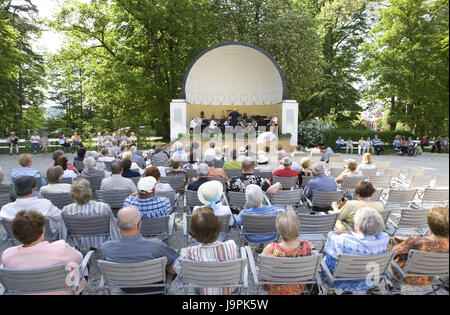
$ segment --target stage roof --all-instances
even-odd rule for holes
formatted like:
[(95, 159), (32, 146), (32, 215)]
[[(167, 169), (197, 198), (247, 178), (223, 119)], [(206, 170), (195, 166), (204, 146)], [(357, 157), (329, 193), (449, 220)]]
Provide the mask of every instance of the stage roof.
[(235, 42), (228, 42), (215, 45), (200, 53), (187, 70), (183, 81), (182, 90), (179, 96), (180, 100), (185, 98), (187, 103), (202, 105), (263, 105), (278, 104), (288, 97), (284, 75), (281, 69), (272, 56), (262, 49), (250, 44)]

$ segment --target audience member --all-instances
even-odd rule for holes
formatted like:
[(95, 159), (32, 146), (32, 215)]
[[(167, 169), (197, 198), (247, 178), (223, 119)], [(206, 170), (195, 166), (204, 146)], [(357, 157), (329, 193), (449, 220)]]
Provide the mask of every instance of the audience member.
[[(337, 186), (334, 178), (326, 175), (323, 165), (320, 163), (318, 163), (313, 166), (311, 170), (315, 178), (310, 180), (307, 186), (305, 187), (304, 194), (307, 198), (311, 200), (313, 196), (313, 191), (337, 191)], [(325, 210), (328, 211), (329, 209)]]
[(98, 161), (101, 162), (108, 162), (110, 163), (116, 159), (111, 155), (110, 149), (105, 148), (101, 150), (101, 157), (98, 158)]
[(130, 196), (126, 199), (124, 203), (124, 207), (133, 206), (139, 209), (143, 218), (153, 218), (166, 216), (170, 215), (171, 209), (170, 199), (156, 195), (156, 187), (157, 180), (153, 177), (149, 177), (142, 177), (139, 181), (137, 187), (139, 192), (137, 196)]
[(102, 181), (100, 190), (128, 190), (130, 194), (137, 193), (137, 189), (135, 184), (131, 179), (122, 177), (123, 169), (123, 165), (122, 161), (118, 160), (114, 160), (111, 164), (111, 170), (112, 174), (111, 177), (105, 178)]
[(81, 174), (81, 177), (90, 180), (88, 179), (95, 178), (105, 178), (106, 176), (105, 170), (97, 168), (97, 164), (95, 159), (94, 158), (89, 156), (84, 159), (83, 163), (85, 167)]
[(78, 135), (76, 131), (75, 130), (71, 138), (72, 142), (72, 153), (74, 153), (77, 146), (83, 147), (82, 140), (81, 142), (81, 137)]
[[(293, 177), (297, 177), (298, 179), (299, 174), (298, 172), (292, 169), (291, 170), (292, 163), (292, 159), (288, 156), (287, 156), (283, 158), (282, 157), (281, 164), (283, 167), (282, 169), (277, 169), (275, 170), (270, 178), (270, 182), (273, 183), (273, 179), (275, 176), (278, 177), (289, 177), (287, 178)], [(289, 189), (291, 188), (289, 187), (285, 187)]]
[(207, 175), (211, 178), (225, 178), (227, 182), (228, 181), (228, 177), (226, 173), (223, 168), (218, 168), (214, 167), (214, 155), (205, 155), (204, 159), (204, 163), (209, 166), (209, 175)]
[(142, 175), (138, 172), (130, 169), (132, 165), (132, 161), (129, 159), (123, 159), (122, 163), (123, 165), (123, 169), (122, 176), (128, 178), (142, 177), (140, 176)]
[(313, 176), (313, 174), (311, 168), (310, 169), (311, 163), (310, 158), (306, 157), (303, 157), (300, 161), (301, 170), (300, 171), (298, 174), (299, 178), (298, 185), (301, 186), (303, 182), (303, 177)]
[(189, 152), (188, 163), (184, 165), (183, 164), (183, 169), (188, 169), (195, 170), (198, 168), (199, 162), (198, 164), (196, 153), (193, 151)]
[(339, 136), (337, 141), (336, 142), (335, 150), (339, 153), (341, 153), (341, 148), (345, 146), (345, 142), (342, 137), (343, 136)]
[[(138, 173), (140, 175), (136, 176), (131, 176), (134, 177), (139, 177), (143, 175), (144, 174), (144, 170), (139, 167), (136, 162), (132, 162), (132, 153), (129, 151), (123, 151), (122, 154), (122, 161), (125, 162), (125, 160), (129, 160), (130, 162), (130, 169)], [(127, 165), (128, 167), (128, 162)], [(125, 168), (125, 164), (124, 167)], [(125, 169), (124, 170), (125, 173)]]
[(146, 163), (144, 159), (141, 155), (138, 154), (138, 151), (136, 146), (131, 146), (130, 149), (130, 151), (132, 155), (131, 161), (137, 164), (137, 166), (141, 169), (145, 169), (146, 167)]
[[(303, 257), (312, 255), (312, 249), (310, 244), (306, 241), (298, 240), (301, 228), (301, 223), (297, 214), (293, 211), (286, 211), (288, 212), (281, 213), (277, 215), (276, 223), (276, 227), (281, 239), (280, 243), (273, 242), (270, 244), (263, 250), (262, 255), (288, 258)], [(305, 285), (291, 284), (287, 285), (266, 285), (265, 288), (268, 291), (269, 295), (302, 295)]]
[(30, 138), (31, 149), (34, 154), (35, 154), (39, 153), (40, 143), (41, 139), (37, 132), (38, 131), (34, 131), (32, 136)]
[(336, 179), (336, 183), (341, 184), (344, 180), (345, 177), (361, 177), (362, 180), (362, 173), (358, 168), (358, 164), (355, 160), (351, 159), (350, 159), (346, 161), (345, 166), (346, 164), (346, 168)]
[(225, 169), (234, 170), (241, 169), (242, 165), (242, 163), (241, 161), (237, 161), (237, 150), (233, 148), (231, 156), (232, 160), (230, 161), (226, 161), (224, 164), (223, 168)]
[[(226, 242), (217, 241), (219, 235), (221, 230), (221, 224), (214, 212), (208, 207), (199, 210), (194, 213), (191, 218), (190, 223), (191, 236), (201, 243), (201, 245), (190, 246), (182, 249), (181, 250), (179, 258), (189, 260), (201, 262), (217, 262), (234, 260), (239, 258), (239, 251), (233, 239)], [(234, 292), (236, 288), (230, 287), (226, 287), (222, 288), (204, 288), (200, 290), (195, 290), (197, 294), (210, 295), (226, 295)], [(183, 276), (179, 260), (177, 259), (174, 264), (174, 268), (180, 278)]]
[(45, 186), (47, 184), (45, 179), (43, 175), (38, 171), (31, 168), (32, 164), (32, 159), (31, 155), (27, 154), (21, 154), (18, 159), (19, 165), (22, 167), (13, 169), (11, 173), (11, 184), (14, 184), (14, 180), (20, 177), (27, 176), (31, 176), (35, 178), (40, 178), (41, 184), (41, 186)]
[[(52, 158), (55, 163), (56, 161), (59, 157), (64, 155), (64, 152), (60, 150), (56, 150), (52, 155)], [(79, 172), (78, 171), (74, 165), (72, 163), (68, 162), (67, 165), (67, 169), (69, 169), (73, 171), (78, 175)], [(51, 167), (55, 166), (55, 164), (54, 163), (49, 166)]]
[(362, 162), (359, 166), (360, 171), (361, 170), (365, 170), (376, 169), (376, 165), (373, 161), (373, 157), (370, 153), (366, 153), (363, 155)]
[(377, 155), (381, 155), (381, 152), (385, 150), (384, 149), (383, 142), (379, 139), (378, 135), (375, 135), (375, 137), (372, 141), (372, 145), (374, 149), (377, 153)]
[[(119, 232), (117, 229), (114, 216), (109, 205), (103, 202), (96, 201), (92, 200), (93, 192), (92, 193), (90, 182), (84, 178), (80, 178), (73, 183), (71, 187), (70, 195), (74, 203), (66, 206), (62, 209), (62, 214), (69, 216), (86, 216), (90, 217), (95, 216), (109, 215), (110, 217), (110, 239), (115, 240), (119, 239)], [(81, 246), (84, 248), (94, 248), (99, 249), (104, 242), (109, 239), (107, 236), (87, 236), (85, 237), (76, 237), (74, 240), (76, 246)], [(65, 239), (67, 235), (67, 227), (62, 223), (61, 235)]]
[(85, 147), (81, 147), (79, 150), (78, 148), (77, 155), (74, 159), (74, 161), (78, 161), (83, 162), (86, 155), (86, 154), (87, 151)]
[(240, 146), (239, 152), (239, 156), (238, 154), (237, 161), (239, 162), (243, 162), (246, 158), (246, 154), (247, 152), (244, 146), (242, 146), (241, 148)]
[(157, 146), (156, 148), (155, 146), (155, 152), (151, 157), (151, 163), (154, 164), (160, 164), (166, 162), (168, 162), (170, 158), (166, 152), (164, 152), (161, 146)]
[(188, 182), (188, 176), (186, 171), (181, 169), (180, 168), (181, 160), (179, 156), (177, 155), (171, 157), (170, 162), (171, 168), (168, 170), (166, 170), (166, 176), (181, 176), (184, 178), (183, 183), (183, 185), (186, 185)]
[(437, 152), (436, 151), (437, 149), (438, 153), (441, 153), (441, 137), (439, 137), (441, 136), (437, 137), (432, 146), (432, 150), (431, 153)]
[(364, 153), (366, 145), (366, 140), (365, 142), (364, 137), (361, 137), (358, 143), (358, 155), (362, 155), (360, 154)]
[(56, 207), (47, 199), (38, 199), (36, 196), (36, 183), (34, 177), (28, 176), (23, 176), (15, 179), (14, 185), (17, 196), (16, 201), (5, 205), (1, 208), (0, 217), (9, 221), (13, 220), (16, 215), (19, 211), (32, 209), (37, 211), (49, 219), (50, 227), (53, 233), (58, 233), (60, 228), (61, 220), (61, 211)]
[(14, 147), (16, 149), (16, 153), (19, 154), (19, 139), (16, 135), (14, 131), (12, 131), (11, 133), (10, 131), (10, 136), (8, 137), (7, 142), (9, 146), (10, 151), (10, 155), (12, 155)]
[[(11, 223), (11, 228), (14, 236), (22, 245), (11, 247), (4, 251), (1, 258), (2, 262), (4, 268), (13, 269), (29, 269), (49, 267), (64, 263), (77, 264), (69, 267), (69, 273), (78, 276), (77, 267), (79, 268), (83, 260), (83, 255), (63, 240), (58, 240), (51, 243), (44, 241), (45, 229), (45, 217), (39, 212), (32, 210), (31, 211), (23, 210), (17, 213)], [(75, 294), (80, 294), (84, 289), (86, 285), (86, 280), (83, 276)], [(47, 292), (44, 294), (58, 295), (71, 294), (70, 290), (60, 290), (62, 291)]]
[(193, 191), (198, 191), (198, 188), (204, 183), (210, 180), (208, 177), (209, 177), (209, 166), (205, 164), (200, 164), (197, 169), (198, 179), (188, 184), (187, 189)]
[(61, 166), (57, 166), (53, 167), (50, 167), (47, 171), (47, 175), (48, 185), (41, 187), (40, 191), (39, 196), (41, 199), (43, 193), (69, 193), (71, 189), (71, 185), (66, 183), (60, 183), (61, 179), (63, 178), (63, 174), (64, 172)]
[[(382, 216), (373, 208), (364, 207), (357, 210), (354, 220), (355, 224), (355, 232), (350, 233), (334, 232), (330, 232), (324, 248), (325, 255), (324, 260), (331, 273), (335, 273), (334, 272), (339, 254), (366, 256), (378, 255), (386, 253), (389, 240), (389, 236), (384, 231), (384, 222)], [(348, 292), (368, 290), (373, 287), (370, 282), (365, 279), (363, 280), (352, 280), (338, 281), (334, 282), (334, 287), (348, 293)], [(323, 272), (324, 282), (329, 283), (327, 275)], [(333, 290), (329, 290), (328, 294), (335, 294)]]
[(47, 134), (45, 133), (43, 133), (41, 139), (40, 138), (40, 143), (43, 153), (47, 154), (48, 152), (48, 147), (49, 139)]
[(67, 168), (68, 162), (68, 161), (67, 157), (63, 155), (63, 156), (58, 157), (58, 158), (55, 163), (55, 166), (60, 166), (62, 167), (64, 172), (63, 174), (63, 178), (71, 178), (72, 180), (72, 182), (79, 177), (78, 176), (73, 170)]

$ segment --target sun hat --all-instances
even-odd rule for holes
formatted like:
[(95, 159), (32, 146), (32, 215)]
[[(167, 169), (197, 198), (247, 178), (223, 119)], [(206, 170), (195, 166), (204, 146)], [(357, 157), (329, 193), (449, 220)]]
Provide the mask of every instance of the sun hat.
[(267, 163), (269, 159), (268, 158), (261, 150), (259, 153), (258, 151), (258, 156), (257, 163), (259, 164), (263, 164)]
[(214, 209), (216, 208), (216, 202), (218, 202), (221, 198), (223, 194), (223, 185), (221, 182), (212, 180), (214, 181), (210, 181), (206, 182), (199, 187), (198, 191), (198, 195), (199, 201), (205, 205), (209, 205), (210, 206)]
[(147, 176), (149, 177), (144, 177), (140, 179), (137, 186), (139, 192), (140, 191), (150, 193), (152, 192), (157, 182), (155, 178), (151, 176)]
[(239, 153), (246, 153), (247, 151), (245, 147), (243, 146), (241, 146), (239, 150)]

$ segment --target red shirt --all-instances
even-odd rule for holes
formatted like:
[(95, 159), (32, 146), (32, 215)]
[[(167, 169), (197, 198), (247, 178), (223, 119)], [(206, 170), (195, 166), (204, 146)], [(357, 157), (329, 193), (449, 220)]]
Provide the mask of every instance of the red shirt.
[[(270, 179), (270, 182), (273, 183), (273, 178), (274, 176), (281, 177), (298, 177), (298, 172), (294, 170), (293, 171), (290, 167), (286, 167), (288, 168), (277, 169), (274, 171)], [(297, 182), (298, 184), (298, 179)]]
[[(72, 170), (78, 175), (79, 173), (75, 166), (72, 163), (68, 162), (67, 165), (67, 169)], [(54, 167), (54, 163), (50, 165), (50, 167)]]

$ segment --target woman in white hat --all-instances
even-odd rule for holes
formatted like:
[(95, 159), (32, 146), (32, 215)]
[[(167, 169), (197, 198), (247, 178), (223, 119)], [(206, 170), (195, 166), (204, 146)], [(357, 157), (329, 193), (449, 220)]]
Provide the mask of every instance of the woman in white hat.
[(241, 162), (245, 160), (247, 151), (245, 147), (243, 146), (241, 147), (240, 147), (239, 151), (239, 155), (237, 159), (237, 161)]
[[(201, 203), (212, 208), (216, 216), (230, 215), (229, 227), (234, 224), (234, 219), (231, 210), (228, 206), (223, 205), (220, 201), (223, 195), (224, 188), (222, 183), (218, 181), (208, 181), (200, 186), (198, 190), (198, 197)], [(225, 233), (221, 232), (219, 235), (218, 241), (223, 241), (225, 238)], [(193, 212), (203, 207), (198, 206), (193, 208)]]

